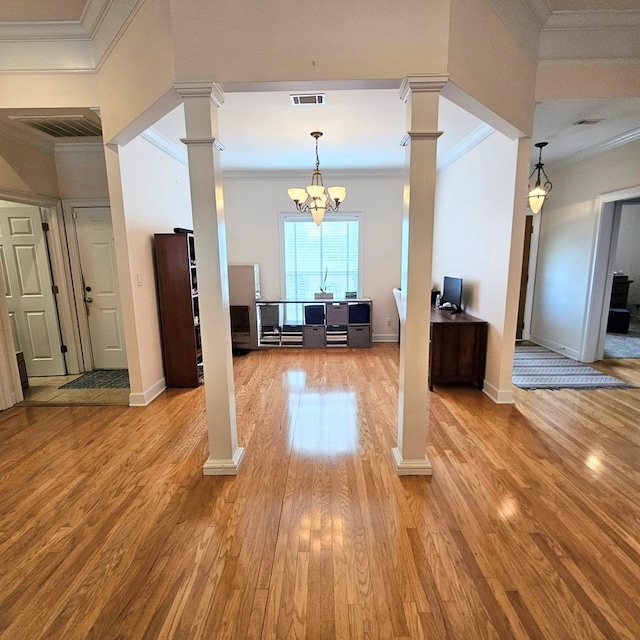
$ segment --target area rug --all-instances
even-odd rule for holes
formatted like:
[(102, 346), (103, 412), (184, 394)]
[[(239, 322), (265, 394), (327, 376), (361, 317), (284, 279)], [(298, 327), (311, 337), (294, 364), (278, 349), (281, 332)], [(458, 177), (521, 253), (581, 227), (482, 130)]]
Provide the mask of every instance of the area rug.
[(630, 323), (628, 334), (607, 333), (605, 338), (604, 353), (604, 358), (640, 358), (640, 317), (636, 316), (632, 316)]
[(589, 366), (537, 345), (517, 345), (515, 350), (512, 380), (513, 384), (524, 389), (588, 389), (611, 388), (633, 388), (632, 386), (614, 377), (604, 374)]
[(124, 369), (112, 370), (102, 370), (98, 369), (83, 374), (74, 380), (59, 387), (61, 389), (121, 389), (129, 387), (129, 381), (128, 370)]

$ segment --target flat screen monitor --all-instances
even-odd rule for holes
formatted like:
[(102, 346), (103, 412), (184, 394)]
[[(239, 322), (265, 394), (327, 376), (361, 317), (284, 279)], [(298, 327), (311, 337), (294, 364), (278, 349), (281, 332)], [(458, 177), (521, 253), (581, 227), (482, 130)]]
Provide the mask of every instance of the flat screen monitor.
[(458, 311), (461, 307), (462, 301), (462, 286), (463, 282), (461, 278), (445, 276), (443, 283), (443, 291), (441, 297), (441, 306), (445, 303), (452, 303)]

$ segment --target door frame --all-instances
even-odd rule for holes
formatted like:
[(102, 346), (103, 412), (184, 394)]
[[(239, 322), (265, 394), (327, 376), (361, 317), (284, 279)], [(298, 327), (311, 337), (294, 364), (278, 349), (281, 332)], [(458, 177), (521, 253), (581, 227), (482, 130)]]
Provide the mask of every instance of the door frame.
[(611, 295), (612, 279), (608, 276), (612, 271), (615, 257), (614, 251), (620, 220), (619, 207), (623, 202), (639, 200), (640, 196), (640, 185), (623, 190), (602, 194), (596, 200), (598, 218), (596, 228), (597, 229), (587, 297), (587, 311), (582, 343), (579, 355), (580, 362), (593, 362), (602, 359), (603, 354), (610, 295)]
[(94, 366), (89, 325), (84, 300), (84, 294), (80, 256), (74, 213), (74, 209), (91, 208), (110, 208), (110, 201), (106, 199), (70, 199), (61, 201), (69, 256), (70, 276), (78, 328), (77, 337), (77, 348), (81, 358), (83, 371), (93, 370)]
[[(46, 235), (46, 244), (53, 281), (59, 287), (56, 302), (61, 338), (68, 350), (64, 355), (68, 373), (79, 373), (83, 371), (77, 348), (77, 316), (72, 294), (70, 269), (60, 200), (54, 198), (0, 189), (0, 200), (39, 208), (43, 221), (49, 223), (49, 231)], [(12, 373), (11, 377), (3, 376), (0, 382), (3, 397), (13, 399), (15, 403), (22, 401), (23, 397), (16, 360), (9, 351), (16, 350), (12, 334), (5, 340), (7, 351), (2, 355)], [(0, 304), (0, 313), (8, 315), (6, 300), (3, 295)], [(5, 345), (0, 344), (0, 349), (5, 350)]]

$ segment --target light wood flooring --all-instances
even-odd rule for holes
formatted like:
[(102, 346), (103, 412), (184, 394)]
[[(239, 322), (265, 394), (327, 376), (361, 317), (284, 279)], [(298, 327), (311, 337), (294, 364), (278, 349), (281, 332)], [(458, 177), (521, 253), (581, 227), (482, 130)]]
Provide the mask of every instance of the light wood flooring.
[[(398, 357), (397, 344), (358, 350), (268, 350), (235, 358), (239, 443), (247, 449), (239, 477), (202, 477), (201, 469), (206, 457), (203, 389), (166, 391), (147, 408), (107, 406), (13, 408), (0, 414), (0, 638), (10, 640), (64, 639), (195, 640), (315, 638), (322, 639), (547, 639), (552, 640), (640, 638), (640, 389), (581, 391), (516, 391), (517, 406), (499, 406), (472, 387), (438, 387), (430, 394), (427, 452), (435, 470), (432, 478), (395, 476), (390, 451), (395, 446)], [(617, 373), (640, 385), (640, 374), (613, 361)]]

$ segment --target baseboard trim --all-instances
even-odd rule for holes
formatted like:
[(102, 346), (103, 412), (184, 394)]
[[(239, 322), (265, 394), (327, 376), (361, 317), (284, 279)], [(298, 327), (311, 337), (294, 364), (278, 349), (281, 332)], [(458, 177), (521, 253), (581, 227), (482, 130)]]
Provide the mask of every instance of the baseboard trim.
[(483, 384), (483, 391), (495, 404), (515, 404), (513, 390), (501, 390), (492, 385), (485, 380)]
[(403, 460), (402, 455), (397, 447), (392, 449), (393, 464), (397, 475), (401, 476), (408, 475), (432, 475), (433, 471), (431, 463), (426, 456), (422, 459)]
[(580, 362), (578, 350), (570, 349), (563, 345), (552, 341), (541, 338), (537, 336), (531, 335), (529, 340), (537, 345), (542, 346), (548, 349)]
[(166, 388), (166, 382), (164, 377), (163, 377), (151, 387), (142, 393), (129, 393), (129, 406), (147, 406), (161, 394)]
[(380, 342), (391, 342), (398, 343), (398, 334), (374, 334), (371, 341), (375, 343)]
[(244, 457), (245, 451), (244, 447), (237, 447), (232, 458), (228, 460), (215, 459), (209, 458), (203, 466), (203, 475), (210, 476), (230, 475), (234, 476), (238, 474)]

